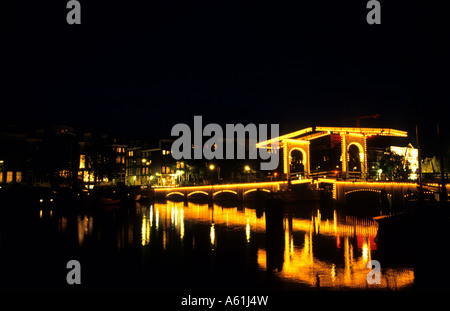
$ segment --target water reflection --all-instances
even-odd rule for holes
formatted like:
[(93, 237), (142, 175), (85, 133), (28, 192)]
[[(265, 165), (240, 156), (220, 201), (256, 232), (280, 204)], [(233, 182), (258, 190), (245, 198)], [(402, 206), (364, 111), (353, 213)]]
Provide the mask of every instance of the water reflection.
[[(232, 231), (245, 233), (245, 239), (233, 241), (236, 243), (244, 243), (257, 245), (257, 263), (260, 270), (274, 270), (268, 267), (268, 252), (282, 252), (273, 256), (281, 259), (281, 263), (276, 266), (278, 271), (274, 271), (274, 276), (286, 281), (300, 283), (311, 287), (346, 288), (367, 288), (366, 276), (369, 271), (366, 267), (368, 261), (374, 259), (373, 254), (378, 249), (375, 240), (378, 228), (377, 224), (371, 220), (347, 216), (341, 219), (335, 209), (328, 220), (319, 209), (315, 210), (310, 219), (286, 215), (283, 219), (283, 228), (284, 243), (283, 247), (268, 249), (266, 235), (266, 213), (258, 218), (255, 209), (247, 208), (223, 208), (217, 205), (210, 207), (206, 204), (201, 204), (177, 202), (169, 202), (166, 204), (158, 203), (142, 209), (141, 244), (145, 246), (151, 243), (153, 235), (162, 235), (164, 249), (170, 248), (168, 235), (175, 232), (180, 242), (184, 240), (186, 223), (205, 224), (209, 225), (209, 239), (212, 251), (225, 246), (220, 239), (227, 239), (226, 232)], [(414, 270), (410, 267), (382, 268), (381, 285), (371, 285), (371, 287), (399, 289), (414, 283)], [(195, 248), (195, 240), (201, 238), (198, 233), (192, 233), (192, 247)], [(218, 228), (225, 228), (225, 234), (217, 235)], [(162, 224), (160, 229), (158, 223)]]
[(83, 215), (85, 216), (78, 215), (77, 219), (78, 237), (78, 242), (80, 246), (82, 246), (84, 242), (86, 236), (88, 236), (92, 234), (93, 228), (93, 217), (91, 216)]
[[(392, 253), (376, 243), (378, 227), (374, 221), (345, 215), (342, 211), (307, 207), (302, 205), (285, 207), (283, 214), (273, 210), (245, 206), (223, 206), (194, 203), (170, 202), (164, 203), (144, 203), (124, 208), (101, 210), (81, 210), (66, 214), (56, 209), (52, 213), (48, 210), (37, 210), (34, 215), (39, 230), (28, 230), (27, 233), (36, 232), (36, 242), (47, 247), (47, 253), (42, 252), (42, 262), (46, 262), (50, 253), (57, 258), (74, 258), (81, 254), (94, 275), (103, 269), (105, 275), (109, 275), (109, 268), (113, 267), (114, 271), (123, 271), (124, 283), (117, 281), (117, 286), (132, 283), (137, 285), (154, 286), (148, 280), (186, 285), (187, 280), (206, 286), (207, 282), (216, 282), (223, 286), (236, 286), (236, 279), (252, 278), (252, 286), (281, 288), (298, 286), (302, 288), (359, 289), (371, 288), (400, 289), (407, 287), (418, 280), (411, 264), (401, 259), (391, 264), (387, 255)], [(375, 259), (381, 262), (381, 285), (369, 285), (366, 281), (368, 261)], [(104, 281), (102, 277), (93, 275), (92, 279), (102, 285), (110, 285), (113, 280)]]

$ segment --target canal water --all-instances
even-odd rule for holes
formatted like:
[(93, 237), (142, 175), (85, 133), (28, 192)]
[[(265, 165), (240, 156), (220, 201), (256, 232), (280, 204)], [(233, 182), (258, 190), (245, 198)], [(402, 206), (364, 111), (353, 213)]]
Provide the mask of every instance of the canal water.
[[(106, 206), (102, 208), (83, 208), (82, 204), (66, 210), (63, 205), (39, 207), (35, 209), (20, 208), (6, 214), (4, 206), (0, 224), (0, 277), (2, 289), (123, 290), (185, 291), (190, 290), (399, 290), (426, 289), (447, 289), (447, 267), (445, 254), (449, 244), (445, 223), (439, 222), (439, 228), (427, 225), (417, 227), (416, 234), (408, 235), (385, 236), (382, 242), (377, 238), (378, 225), (369, 217), (347, 215), (345, 209), (321, 208), (318, 203), (298, 203), (284, 206), (280, 218), (268, 219), (264, 208), (250, 204), (215, 204), (174, 202), (168, 201), (164, 203), (133, 203), (128, 206)], [(69, 260), (77, 260), (80, 264), (81, 285), (67, 285), (66, 276), (70, 270), (65, 266)], [(367, 284), (367, 262), (377, 260), (380, 264), (380, 284)], [(424, 223), (433, 224), (432, 214)], [(278, 229), (266, 229), (267, 224)]]

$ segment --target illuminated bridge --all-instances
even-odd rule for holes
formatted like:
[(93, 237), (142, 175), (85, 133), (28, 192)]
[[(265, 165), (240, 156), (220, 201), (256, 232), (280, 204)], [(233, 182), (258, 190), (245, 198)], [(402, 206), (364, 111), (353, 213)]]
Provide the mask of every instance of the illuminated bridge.
[[(319, 189), (324, 185), (330, 185), (333, 201), (339, 204), (346, 204), (350, 196), (357, 194), (367, 195), (367, 198), (380, 200), (384, 194), (391, 205), (402, 205), (410, 193), (418, 193), (417, 184), (413, 182), (398, 182), (342, 181), (330, 178), (320, 178), (314, 181), (312, 179), (292, 180), (291, 186), (295, 192), (295, 186), (301, 184), (308, 185), (312, 190)], [(257, 191), (268, 194), (288, 190), (289, 185), (287, 181), (275, 181), (271, 182), (249, 183), (223, 184), (199, 186), (177, 187), (163, 187), (154, 189), (156, 198), (193, 200), (198, 199), (207, 199), (211, 201), (226, 198), (232, 198), (240, 201), (250, 198), (254, 198)]]
[[(158, 198), (172, 198), (181, 197), (186, 200), (197, 198), (207, 198), (210, 200), (229, 197), (233, 197), (239, 200), (243, 200), (259, 191), (261, 192), (272, 193), (287, 189), (288, 184), (287, 181), (276, 181), (272, 182), (248, 183), (225, 184), (181, 187), (173, 187), (155, 188), (155, 196)], [(312, 180), (308, 179), (309, 180), (299, 180), (293, 181), (293, 184), (305, 183), (306, 184), (311, 183)]]
[[(280, 152), (279, 149), (283, 149), (282, 153), (283, 157), (283, 170), (289, 179), (294, 175), (299, 173), (303, 176), (310, 177), (313, 169), (311, 166), (311, 142), (323, 137), (330, 137), (331, 141), (340, 146), (340, 161), (337, 167), (340, 172), (347, 178), (352, 177), (358, 177), (367, 178), (369, 172), (368, 168), (367, 139), (376, 136), (407, 137), (407, 132), (399, 130), (386, 128), (377, 128), (327, 127), (318, 126), (314, 127), (310, 127), (257, 143), (257, 148), (262, 148), (270, 150), (272, 152)], [(298, 153), (295, 156), (294, 152)]]

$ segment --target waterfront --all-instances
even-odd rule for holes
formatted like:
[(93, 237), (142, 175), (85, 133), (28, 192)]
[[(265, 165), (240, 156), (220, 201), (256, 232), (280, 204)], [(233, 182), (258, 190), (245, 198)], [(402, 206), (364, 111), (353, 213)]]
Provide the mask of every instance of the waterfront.
[[(194, 290), (304, 290), (318, 289), (341, 290), (380, 290), (441, 289), (447, 286), (440, 274), (444, 268), (439, 266), (447, 240), (445, 225), (430, 231), (425, 224), (414, 237), (392, 237), (392, 243), (380, 243), (377, 238), (378, 224), (368, 217), (357, 217), (346, 215), (344, 210), (320, 207), (318, 203), (298, 203), (284, 206), (281, 232), (266, 232), (266, 214), (263, 208), (252, 203), (240, 205), (231, 202), (226, 206), (168, 201), (164, 203), (149, 202), (91, 210), (73, 209), (69, 213), (60, 206), (17, 210), (2, 217), (0, 239), (2, 289), (90, 289), (179, 291)], [(81, 263), (81, 285), (67, 285), (66, 280), (66, 263), (73, 258)], [(368, 270), (366, 266), (369, 260), (379, 260), (381, 265), (381, 284), (368, 285), (366, 281)]]

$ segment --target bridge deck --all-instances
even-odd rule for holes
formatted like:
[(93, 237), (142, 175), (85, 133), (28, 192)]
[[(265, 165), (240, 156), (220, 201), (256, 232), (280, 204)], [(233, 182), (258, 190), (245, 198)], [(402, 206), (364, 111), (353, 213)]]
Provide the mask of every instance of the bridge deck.
[[(162, 196), (167, 197), (176, 194), (184, 197), (188, 197), (194, 194), (202, 194), (213, 197), (218, 194), (226, 192), (235, 194), (242, 198), (248, 193), (259, 190), (267, 192), (277, 192), (287, 188), (287, 181), (272, 181), (270, 182), (242, 183), (230, 184), (221, 184), (198, 186), (176, 187), (163, 187), (154, 189), (157, 196)], [(304, 180), (298, 180), (292, 181), (292, 184), (309, 183), (313, 180), (309, 179), (306, 179)]]

